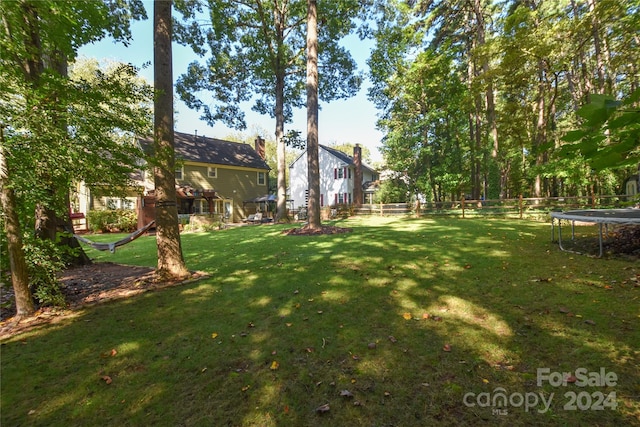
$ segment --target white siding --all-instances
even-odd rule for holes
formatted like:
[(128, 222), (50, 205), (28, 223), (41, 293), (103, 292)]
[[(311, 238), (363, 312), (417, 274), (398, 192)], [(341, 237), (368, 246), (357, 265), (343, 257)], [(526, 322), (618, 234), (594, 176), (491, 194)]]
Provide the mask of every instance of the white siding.
[[(325, 207), (335, 205), (336, 195), (343, 195), (347, 194), (346, 201), (353, 203), (353, 195), (355, 172), (353, 164), (348, 164), (320, 146), (319, 151), (320, 185), (320, 190)], [(298, 209), (306, 204), (306, 193), (308, 189), (307, 160), (306, 152), (290, 165), (290, 199), (293, 200), (293, 208)], [(372, 181), (374, 177), (374, 173), (363, 167), (363, 182)], [(346, 174), (341, 178), (336, 178), (335, 170), (339, 168), (346, 169)]]

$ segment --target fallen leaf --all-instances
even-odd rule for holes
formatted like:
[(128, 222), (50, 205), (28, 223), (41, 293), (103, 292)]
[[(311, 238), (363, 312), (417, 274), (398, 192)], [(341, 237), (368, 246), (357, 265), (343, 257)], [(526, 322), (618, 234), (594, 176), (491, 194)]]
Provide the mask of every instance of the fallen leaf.
[(251, 388), (251, 386), (249, 385), (247, 385), (241, 388), (242, 393), (243, 392), (245, 392)]
[(112, 357), (116, 355), (117, 354), (117, 350), (116, 349), (112, 349), (110, 353), (110, 354)]
[(214, 333), (216, 332), (212, 333), (211, 338), (214, 339), (218, 337), (218, 333)]
[(560, 313), (566, 314), (570, 312), (567, 308), (566, 308), (563, 307), (559, 309)]
[(452, 351), (451, 350), (451, 348), (450, 344), (445, 344), (443, 347), (443, 351), (448, 352)]
[(424, 319), (428, 319), (430, 318), (430, 314), (428, 313), (423, 313), (422, 318)]
[(566, 379), (565, 379), (567, 383), (575, 383), (577, 381), (577, 377), (573, 376), (574, 375), (571, 375), (567, 376)]
[(277, 361), (273, 361), (270, 367), (271, 370), (277, 370), (279, 367), (279, 363)]
[(108, 385), (112, 383), (112, 378), (110, 376), (104, 375), (106, 376), (102, 376), (101, 379)]
[(343, 397), (349, 398), (353, 398), (355, 396), (348, 390), (343, 390), (340, 392), (340, 396)]
[(584, 323), (591, 325), (595, 325), (596, 323), (592, 320), (588, 320), (590, 319), (586, 320), (585, 321)]
[(375, 342), (372, 342), (368, 344), (368, 348), (371, 349), (376, 349), (377, 345)]
[(397, 342), (397, 339), (393, 336), (390, 335), (388, 338), (390, 342), (395, 343)]
[(317, 408), (316, 409), (315, 411), (320, 414), (325, 413), (330, 411), (330, 407), (328, 403), (323, 405), (322, 405)]
[(489, 382), (489, 380), (484, 378), (482, 379), (483, 383), (488, 384)]
[(408, 320), (412, 319), (412, 314), (407, 312), (403, 314), (403, 318), (406, 320)]
[(292, 323), (285, 323), (287, 327), (291, 327), (292, 325)]

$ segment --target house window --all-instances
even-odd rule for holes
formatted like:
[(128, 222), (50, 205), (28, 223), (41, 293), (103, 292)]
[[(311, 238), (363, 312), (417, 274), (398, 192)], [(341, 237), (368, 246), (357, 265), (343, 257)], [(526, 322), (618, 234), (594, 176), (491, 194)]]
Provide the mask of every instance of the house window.
[(217, 178), (217, 168), (213, 167), (208, 167), (208, 171), (207, 173), (209, 178)]
[(343, 204), (347, 201), (345, 199), (346, 193), (339, 193), (338, 196), (338, 202), (339, 204)]
[(352, 204), (352, 195), (351, 193), (347, 193), (348, 199), (348, 204)]
[(183, 168), (181, 167), (175, 170), (175, 179), (178, 180), (182, 180), (183, 178)]
[(264, 172), (257, 172), (257, 184), (260, 185), (266, 185), (266, 173)]
[(352, 171), (349, 167), (348, 172), (348, 179), (352, 179)]
[(134, 210), (134, 202), (127, 198), (117, 198), (105, 197), (104, 200), (105, 207), (110, 210), (124, 209), (125, 210)]
[(346, 175), (346, 167), (342, 168), (335, 168), (334, 171), (334, 179), (344, 179)]

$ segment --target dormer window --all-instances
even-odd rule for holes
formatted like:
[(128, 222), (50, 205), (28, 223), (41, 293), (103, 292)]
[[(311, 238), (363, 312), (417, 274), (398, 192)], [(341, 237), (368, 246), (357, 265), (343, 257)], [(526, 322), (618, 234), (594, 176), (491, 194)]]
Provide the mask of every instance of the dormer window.
[(215, 167), (208, 167), (208, 171), (207, 174), (209, 178), (217, 178), (217, 168)]

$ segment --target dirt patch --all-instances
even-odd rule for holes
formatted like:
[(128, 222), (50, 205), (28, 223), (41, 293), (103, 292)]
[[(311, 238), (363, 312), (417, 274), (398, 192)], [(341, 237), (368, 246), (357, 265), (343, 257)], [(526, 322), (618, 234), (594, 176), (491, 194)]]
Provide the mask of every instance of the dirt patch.
[(321, 226), (319, 229), (311, 228), (307, 225), (303, 226), (303, 227), (284, 230), (282, 234), (289, 235), (305, 236), (314, 235), (324, 235), (346, 233), (353, 231), (351, 228), (344, 228), (332, 226)]
[(48, 307), (40, 307), (34, 316), (26, 319), (14, 319), (15, 309), (12, 287), (8, 285), (0, 289), (3, 305), (0, 311), (0, 338), (4, 338), (46, 323), (54, 323), (64, 318), (73, 316), (75, 311), (87, 306), (128, 297), (152, 290), (189, 283), (207, 276), (200, 272), (194, 272), (187, 280), (175, 281), (159, 281), (153, 268), (124, 265), (106, 262), (73, 268), (63, 271), (59, 276), (61, 290), (65, 297), (67, 304), (66, 308)]

